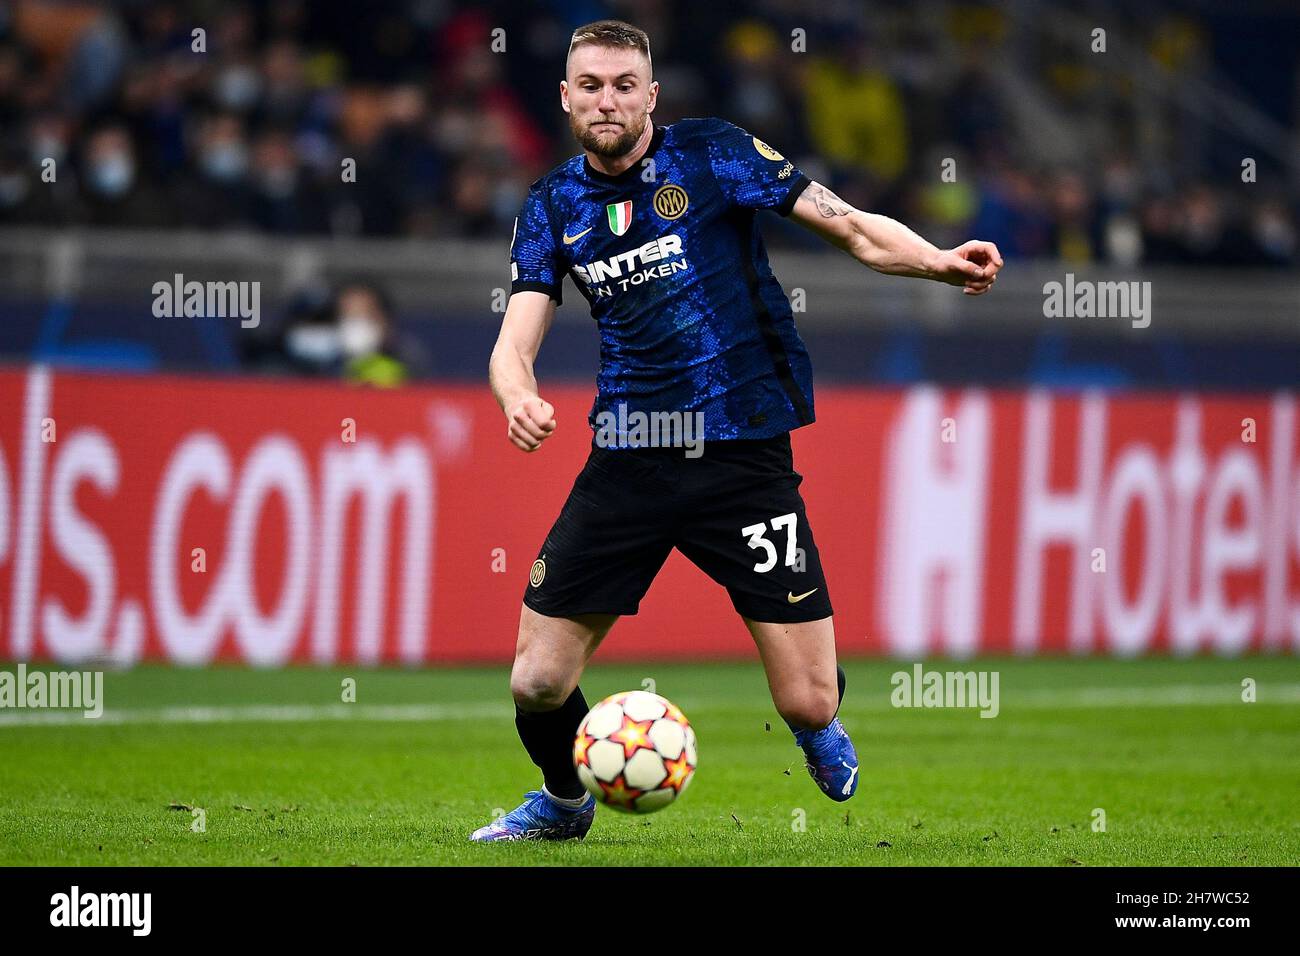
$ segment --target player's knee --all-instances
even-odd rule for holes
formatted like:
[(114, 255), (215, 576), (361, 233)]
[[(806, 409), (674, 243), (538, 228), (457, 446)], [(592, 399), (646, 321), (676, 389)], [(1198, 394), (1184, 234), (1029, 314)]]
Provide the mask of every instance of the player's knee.
[(553, 710), (562, 706), (573, 690), (566, 678), (557, 672), (548, 672), (544, 670), (528, 669), (522, 670), (516, 669), (511, 678), (511, 693), (517, 706), (524, 710), (537, 711)]
[(834, 718), (838, 705), (838, 695), (833, 688), (829, 694), (811, 688), (806, 692), (782, 701), (779, 709), (782, 717), (788, 722), (800, 728), (817, 729), (827, 726)]

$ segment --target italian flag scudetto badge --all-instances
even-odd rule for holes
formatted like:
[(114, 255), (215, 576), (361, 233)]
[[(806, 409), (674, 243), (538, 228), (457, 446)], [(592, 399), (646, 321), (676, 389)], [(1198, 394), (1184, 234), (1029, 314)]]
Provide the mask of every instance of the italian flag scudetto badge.
[(627, 231), (630, 225), (632, 212), (632, 200), (619, 203), (612, 203), (607, 205), (607, 214), (609, 227), (615, 236), (621, 236)]

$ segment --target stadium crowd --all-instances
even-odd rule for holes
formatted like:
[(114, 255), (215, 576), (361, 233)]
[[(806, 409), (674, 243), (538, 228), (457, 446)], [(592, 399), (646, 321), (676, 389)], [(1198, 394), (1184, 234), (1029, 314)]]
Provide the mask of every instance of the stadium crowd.
[[(1072, 42), (1044, 26), (1016, 22), (994, 3), (827, 4), (819, 11), (789, 0), (748, 3), (741, 14), (716, 5), (654, 0), (614, 3), (579, 0), (475, 6), (443, 0), (379, 0), (367, 3), (92, 2), (25, 2), (0, 4), (0, 224), (259, 230), (267, 233), (423, 237), (507, 237), (529, 182), (577, 150), (556, 97), (570, 30), (577, 24), (610, 15), (633, 21), (651, 33), (661, 94), (656, 122), (700, 115), (720, 115), (762, 137), (857, 206), (901, 218), (939, 244), (974, 236), (994, 241), (1007, 256), (1089, 261), (1290, 265), (1297, 262), (1297, 184), (1261, 155), (1256, 182), (1241, 182), (1242, 145), (1170, 91), (1214, 82), (1215, 39), (1154, 3), (1113, 29), (1114, 56), (1095, 56), (1085, 30)], [(1294, 49), (1274, 101), (1251, 105), (1294, 131), (1300, 85)], [(776, 241), (814, 242), (794, 229), (780, 228)]]

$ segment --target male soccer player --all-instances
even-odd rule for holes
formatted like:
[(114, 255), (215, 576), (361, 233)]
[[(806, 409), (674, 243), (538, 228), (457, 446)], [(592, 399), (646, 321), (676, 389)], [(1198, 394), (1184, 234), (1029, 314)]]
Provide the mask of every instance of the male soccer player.
[[(511, 296), (490, 364), (491, 387), (508, 420), (508, 439), (525, 452), (535, 452), (557, 427), (553, 406), (539, 396), (533, 366), (569, 273), (589, 304), (601, 337), (601, 361), (591, 423), (598, 431), (589, 457), (538, 555), (525, 590), (511, 683), (519, 737), (545, 780), (518, 808), (472, 833), (472, 841), (583, 838), (596, 809), (574, 770), (571, 746), (588, 705), (577, 683), (586, 663), (619, 616), (633, 613), (674, 546), (724, 588), (757, 644), (777, 711), (791, 728), (814, 780), (832, 800), (847, 800), (856, 791), (859, 759), (837, 715), (845, 678), (836, 661), (831, 602), (793, 467), (789, 431), (814, 421), (811, 368), (787, 298), (769, 266), (754, 212), (766, 208), (793, 219), (880, 273), (937, 279), (975, 296), (989, 290), (1003, 261), (994, 245), (976, 240), (943, 252), (892, 219), (859, 211), (802, 173), (776, 149), (726, 121), (706, 117), (656, 127), (651, 120), (660, 84), (653, 81), (648, 36), (632, 25), (607, 19), (579, 28), (572, 36), (560, 99), (582, 152), (532, 184), (515, 226), (511, 247)], [(623, 425), (641, 412), (703, 423), (703, 454), (648, 442)]]

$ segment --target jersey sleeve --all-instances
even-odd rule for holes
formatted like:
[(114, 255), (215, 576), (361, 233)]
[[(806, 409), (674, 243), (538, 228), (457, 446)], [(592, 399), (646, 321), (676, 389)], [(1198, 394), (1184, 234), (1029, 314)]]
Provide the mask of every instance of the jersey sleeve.
[(549, 206), (544, 189), (536, 182), (530, 189), (515, 223), (510, 250), (511, 294), (522, 291), (538, 291), (547, 293), (558, 305), (562, 303), (563, 266), (558, 255), (549, 217)]
[(723, 193), (733, 205), (753, 209), (771, 209), (783, 216), (788, 216), (801, 192), (808, 186), (810, 180), (779, 152), (745, 130), (728, 122), (718, 120), (716, 128), (710, 131), (707, 142), (713, 174)]

